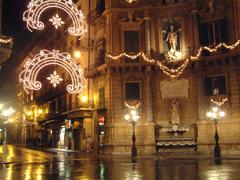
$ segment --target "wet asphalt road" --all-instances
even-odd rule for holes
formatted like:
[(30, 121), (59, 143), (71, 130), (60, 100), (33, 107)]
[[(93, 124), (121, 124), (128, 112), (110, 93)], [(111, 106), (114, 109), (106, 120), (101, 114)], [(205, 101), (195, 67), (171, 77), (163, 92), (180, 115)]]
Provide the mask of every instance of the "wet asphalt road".
[(24, 179), (28, 180), (61, 179), (69, 179), (92, 180), (98, 179), (103, 180), (107, 179), (112, 180), (153, 180), (157, 179), (162, 180), (196, 180), (200, 179), (215, 180), (240, 180), (240, 159), (223, 159), (221, 165), (215, 165), (213, 159), (200, 158), (196, 159), (168, 159), (167, 157), (151, 158), (140, 158), (134, 161), (128, 158), (120, 157), (108, 157), (100, 158), (96, 155), (87, 154), (89, 155), (44, 152), (11, 145), (5, 145), (4, 147), (0, 147), (0, 180), (19, 180)]

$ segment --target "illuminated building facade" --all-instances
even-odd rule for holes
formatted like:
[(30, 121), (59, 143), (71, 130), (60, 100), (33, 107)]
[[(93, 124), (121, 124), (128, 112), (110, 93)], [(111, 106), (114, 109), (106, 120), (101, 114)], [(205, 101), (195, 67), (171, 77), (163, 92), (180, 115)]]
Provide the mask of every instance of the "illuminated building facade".
[[(123, 119), (130, 106), (140, 104), (138, 110), (141, 117), (136, 125), (136, 144), (139, 154), (169, 151), (194, 151), (212, 153), (214, 142), (214, 124), (206, 118), (206, 113), (212, 106), (221, 104), (220, 108), (226, 112), (226, 117), (218, 123), (221, 151), (228, 153), (239, 152), (240, 136), (238, 132), (240, 125), (239, 119), (240, 111), (239, 46), (236, 42), (240, 39), (240, 2), (236, 0), (227, 1), (189, 0), (154, 0), (148, 1), (138, 0), (134, 1), (120, 0), (98, 0), (79, 5), (88, 18), (88, 34), (80, 41), (61, 31), (57, 31), (52, 41), (49, 34), (45, 33), (43, 43), (35, 47), (30, 54), (34, 55), (42, 48), (52, 48), (70, 52), (74, 52), (80, 65), (85, 68), (85, 76), (88, 80), (86, 90), (80, 95), (73, 95), (65, 92), (65, 83), (69, 80), (66, 74), (57, 68), (49, 69), (43, 72), (41, 82), (45, 82), (42, 89), (28, 94), (22, 93), (20, 97), (24, 100), (23, 116), (27, 126), (26, 137), (39, 139), (39, 145), (55, 147), (68, 147), (78, 150), (99, 150), (112, 154), (121, 154), (130, 153), (132, 144), (131, 138), (132, 134), (132, 126)], [(55, 69), (64, 80), (54, 89), (46, 78)], [(135, 57), (115, 56), (124, 53), (131, 55), (137, 54), (144, 51), (144, 56)], [(232, 44), (234, 46), (214, 48), (220, 43)], [(198, 50), (202, 47), (205, 47), (199, 55)], [(153, 58), (155, 63), (145, 60)], [(188, 66), (182, 65), (185, 61)], [(39, 108), (42, 113), (38, 113)]]
[[(239, 54), (239, 42), (233, 50), (226, 48), (220, 48), (213, 52), (209, 52), (206, 48), (196, 60), (192, 59), (185, 70), (175, 79), (153, 63), (149, 62), (143, 57), (120, 57), (114, 56), (123, 53), (134, 55), (143, 51), (147, 57), (157, 60), (169, 68), (175, 69), (179, 66), (177, 62), (179, 55), (186, 59), (192, 56), (196, 56), (200, 46), (213, 47), (222, 42), (233, 45), (239, 38), (239, 10), (240, 6), (239, 1), (211, 1), (203, 0), (199, 1), (191, 0), (166, 1), (161, 0), (143, 1), (139, 0), (131, 2), (114, 0), (105, 1), (105, 10), (101, 15), (96, 11), (91, 13), (91, 22), (95, 47), (94, 52), (94, 60), (86, 71), (86, 77), (93, 79), (91, 91), (97, 111), (94, 118), (105, 117), (104, 152), (113, 154), (130, 153), (132, 143), (131, 138), (132, 132), (131, 125), (123, 120), (127, 110), (126, 103), (133, 105), (137, 103), (141, 104), (139, 110), (141, 118), (136, 125), (136, 144), (139, 153), (148, 153), (170, 151), (187, 151), (212, 152), (214, 141), (214, 124), (206, 118), (206, 113), (214, 104), (210, 101), (217, 102), (227, 100), (220, 108), (224, 109), (227, 115), (218, 125), (220, 144), (223, 152), (234, 152), (239, 151), (238, 147), (239, 139), (238, 131), (239, 123)], [(109, 58), (105, 53), (112, 54), (115, 58)], [(173, 55), (169, 59), (168, 54)]]

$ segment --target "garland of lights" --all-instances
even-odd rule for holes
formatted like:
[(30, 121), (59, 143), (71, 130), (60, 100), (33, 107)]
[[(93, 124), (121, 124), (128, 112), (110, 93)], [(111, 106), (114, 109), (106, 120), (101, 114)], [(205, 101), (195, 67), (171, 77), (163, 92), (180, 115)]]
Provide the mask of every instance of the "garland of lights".
[(146, 62), (152, 63), (156, 63), (163, 72), (165, 74), (172, 78), (176, 78), (180, 76), (183, 72), (184, 70), (187, 66), (189, 62), (189, 59), (185, 60), (183, 64), (177, 68), (170, 68), (165, 65), (161, 62), (154, 59), (151, 59), (146, 56), (144, 52), (139, 52), (138, 54), (134, 55), (130, 55), (126, 53), (122, 53), (116, 56), (113, 56), (109, 54), (107, 54), (107, 57), (114, 60), (118, 60), (123, 57), (126, 57), (133, 60), (141, 56)]
[(5, 38), (0, 38), (0, 43), (6, 44), (11, 43), (12, 43), (12, 38), (4, 39)]
[(35, 55), (36, 56), (32, 59), (28, 59), (24, 67), (24, 71), (21, 72), (19, 77), (19, 81), (23, 83), (24, 88), (27, 93), (29, 89), (30, 90), (40, 90), (42, 86), (41, 82), (37, 81), (37, 78), (40, 71), (41, 70), (47, 66), (53, 65), (57, 65), (65, 69), (69, 74), (71, 78), (72, 82), (73, 83), (67, 86), (67, 91), (70, 93), (81, 93), (85, 87), (86, 81), (84, 77), (84, 73), (81, 67), (77, 64), (73, 58), (71, 58), (71, 55), (67, 53), (61, 53), (57, 50), (47, 51), (49, 50), (41, 50), (39, 54)]
[(126, 102), (125, 101), (125, 106), (130, 109), (135, 110), (139, 108), (141, 104), (142, 103), (138, 102), (134, 104), (130, 104)]
[[(31, 0), (31, 1), (28, 5), (28, 10), (25, 11), (23, 15), (23, 21), (26, 21), (27, 25), (27, 28), (32, 32), (33, 29), (37, 30), (41, 30), (45, 27), (44, 23), (40, 21), (40, 18), (43, 12), (51, 8), (58, 8), (66, 12), (71, 18), (73, 22), (73, 26), (68, 29), (69, 34), (80, 37), (80, 39), (82, 38), (85, 32), (87, 32), (87, 25), (85, 21), (85, 18), (82, 11), (78, 9), (76, 5), (71, 1), (73, 0)], [(60, 17), (56, 16), (55, 15), (54, 23), (59, 22), (59, 18), (60, 18), (60, 22), (62, 22)], [(60, 25), (62, 24), (64, 23), (60, 23)], [(54, 25), (56, 29), (57, 29), (55, 25)]]
[[(170, 68), (165, 65), (158, 60), (148, 58), (146, 54), (144, 52), (140, 52), (134, 55), (132, 55), (125, 53), (125, 52), (115, 56), (110, 54), (107, 54), (107, 57), (113, 60), (118, 60), (122, 58), (122, 57), (126, 57), (133, 60), (139, 57), (141, 57), (145, 60), (144, 61), (151, 63), (156, 63), (163, 72), (165, 74), (172, 78), (176, 78), (182, 75), (183, 72), (186, 68), (187, 67), (190, 60), (198, 60), (200, 57), (203, 50), (206, 50), (210, 52), (214, 52), (218, 51), (221, 47), (232, 50), (238, 46), (240, 45), (240, 39), (233, 44), (232, 45), (228, 45), (225, 43), (220, 43), (214, 47), (212, 48), (206, 46), (202, 47), (201, 47), (197, 50), (197, 54), (194, 56), (190, 56), (190, 59), (181, 60), (185, 62), (180, 66), (176, 68)], [(169, 54), (168, 52), (168, 56), (173, 59), (174, 57)]]
[(225, 104), (226, 100), (227, 102), (228, 100), (227, 96), (226, 98), (220, 100), (216, 100), (212, 98), (211, 101), (212, 103), (216, 105), (221, 106), (224, 104)]
[(197, 50), (197, 54), (195, 56), (191, 56), (190, 59), (193, 60), (197, 60), (199, 59), (201, 55), (203, 50), (205, 50), (209, 52), (215, 52), (219, 50), (219, 49), (223, 47), (227, 49), (233, 50), (234, 49), (238, 46), (240, 45), (240, 40), (237, 40), (234, 44), (230, 45), (228, 45), (225, 43), (219, 43), (219, 44), (212, 48), (207, 46), (201, 47)]

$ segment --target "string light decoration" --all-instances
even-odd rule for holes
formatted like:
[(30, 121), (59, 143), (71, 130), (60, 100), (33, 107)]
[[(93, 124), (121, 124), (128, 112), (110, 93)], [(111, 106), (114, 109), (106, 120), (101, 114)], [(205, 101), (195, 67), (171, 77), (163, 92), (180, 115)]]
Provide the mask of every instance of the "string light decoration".
[[(170, 68), (158, 60), (156, 59), (152, 59), (148, 58), (146, 54), (144, 52), (140, 52), (134, 55), (129, 54), (125, 53), (125, 52), (115, 56), (110, 54), (107, 54), (107, 57), (113, 60), (117, 60), (116, 61), (122, 58), (122, 57), (126, 57), (133, 60), (139, 57), (142, 57), (144, 61), (151, 63), (156, 63), (160, 68), (163, 72), (165, 74), (171, 78), (176, 78), (182, 75), (183, 71), (185, 70), (188, 65), (190, 61), (194, 61), (199, 59), (203, 50), (206, 50), (210, 52), (214, 52), (218, 51), (221, 47), (232, 50), (238, 46), (240, 45), (240, 39), (233, 44), (232, 45), (228, 45), (225, 43), (220, 43), (214, 47), (212, 48), (206, 46), (198, 48), (196, 55), (192, 56), (189, 57), (191, 58), (184, 59), (181, 57), (180, 59), (180, 55), (177, 57), (175, 57), (176, 55), (173, 57), (170, 52), (170, 60), (171, 58), (173, 59), (169, 61), (175, 63), (176, 58), (178, 58), (179, 63), (180, 62), (184, 62), (179, 66), (175, 68)], [(169, 57), (169, 52), (168, 55)]]
[(182, 52), (174, 50), (175, 49), (170, 49), (172, 50), (168, 51), (167, 55), (165, 56), (168, 60), (172, 62), (181, 61), (184, 59), (184, 54)]
[(54, 29), (58, 29), (58, 27), (60, 27), (64, 24), (65, 24), (59, 16), (57, 13), (55, 16), (54, 16), (50, 19), (49, 20), (51, 23), (52, 21), (52, 25), (56, 28)]
[(177, 78), (182, 75), (184, 70), (185, 70), (189, 63), (190, 62), (189, 59), (185, 59), (187, 60), (183, 61), (182, 65), (178, 66), (180, 67), (174, 68), (169, 68), (165, 65), (162, 64), (164, 63), (158, 62), (157, 63), (157, 64), (159, 67), (163, 72), (165, 74), (171, 78)]
[(133, 60), (139, 57), (141, 57), (145, 60), (144, 61), (151, 63), (156, 63), (163, 72), (163, 73), (172, 78), (176, 78), (180, 76), (183, 72), (187, 66), (189, 62), (189, 58), (183, 61), (180, 62), (183, 62), (182, 65), (181, 65), (176, 68), (169, 68), (168, 66), (161, 62), (157, 60), (148, 58), (145, 54), (144, 52), (139, 52), (139, 53), (135, 55), (131, 55), (126, 53), (122, 53), (116, 56), (115, 56), (108, 54), (107, 55), (110, 59), (117, 60), (118, 60), (123, 57), (126, 57)]
[(218, 100), (216, 100), (212, 98), (211, 101), (213, 104), (220, 106), (224, 105), (227, 100), (228, 102), (228, 98), (226, 96), (226, 98)]
[(52, 8), (57, 8), (62, 10), (66, 12), (71, 18), (73, 22), (73, 23), (72, 27), (69, 27), (68, 30), (69, 34), (76, 36), (79, 36), (80, 40), (83, 36), (85, 32), (86, 34), (87, 30), (87, 25), (85, 21), (85, 18), (82, 11), (78, 9), (76, 5), (71, 1), (73, 0), (31, 0), (27, 7), (28, 9), (24, 12), (23, 17), (23, 22), (24, 20), (27, 24), (27, 28), (32, 32), (34, 30), (43, 30), (45, 26), (43, 22), (40, 21), (40, 18), (44, 11), (45, 11)]
[(51, 75), (50, 73), (50, 76), (46, 78), (46, 79), (50, 81), (51, 85), (52, 83), (54, 88), (59, 84), (60, 84), (61, 80), (62, 82), (63, 80), (60, 76), (60, 74), (59, 76), (55, 70)]
[(6, 38), (8, 39), (2, 38), (0, 38), (0, 43), (5, 44), (12, 43), (13, 39), (12, 41), (12, 38)]
[(206, 46), (200, 47), (197, 51), (196, 55), (190, 57), (191, 60), (198, 60), (200, 57), (204, 49), (205, 50), (209, 52), (215, 52), (219, 50), (219, 49), (223, 47), (227, 49), (232, 50), (236, 48), (236, 47), (240, 45), (240, 40), (237, 40), (236, 42), (231, 45), (227, 45), (226, 43), (220, 43), (214, 47), (211, 48), (211, 47)]
[(59, 50), (51, 50), (53, 51), (45, 50), (41, 50), (39, 54), (35, 55), (32, 59), (28, 59), (25, 64), (24, 69), (20, 74), (19, 77), (19, 81), (23, 83), (24, 91), (29, 92), (28, 90), (40, 90), (42, 86), (41, 82), (37, 81), (37, 79), (39, 72), (43, 69), (48, 66), (55, 65), (59, 66), (63, 68), (69, 73), (71, 80), (71, 84), (67, 85), (67, 91), (70, 93), (81, 93), (84, 89), (86, 85), (86, 81), (84, 77), (84, 74), (83, 70), (80, 65), (77, 65), (77, 64), (70, 54), (63, 52), (65, 53), (60, 53)]
[(139, 108), (141, 104), (140, 102), (134, 103), (135, 104), (130, 104), (127, 102), (125, 102), (125, 106), (130, 109), (135, 110)]

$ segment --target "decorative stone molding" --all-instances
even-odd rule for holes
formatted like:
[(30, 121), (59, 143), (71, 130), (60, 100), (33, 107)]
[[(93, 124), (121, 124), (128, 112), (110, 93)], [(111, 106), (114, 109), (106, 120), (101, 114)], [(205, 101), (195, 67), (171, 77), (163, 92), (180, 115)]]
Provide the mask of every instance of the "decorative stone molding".
[(132, 10), (128, 12), (128, 16), (125, 18), (120, 19), (119, 22), (119, 23), (123, 29), (140, 29), (140, 27), (144, 20), (140, 18), (134, 16), (134, 12)]

